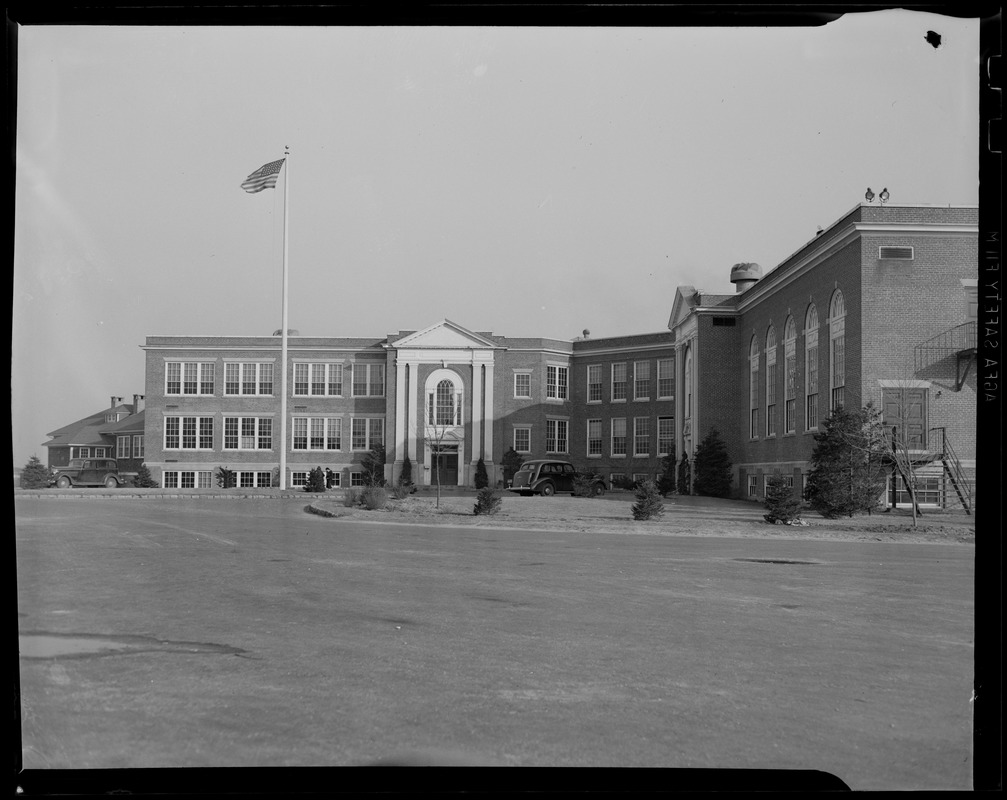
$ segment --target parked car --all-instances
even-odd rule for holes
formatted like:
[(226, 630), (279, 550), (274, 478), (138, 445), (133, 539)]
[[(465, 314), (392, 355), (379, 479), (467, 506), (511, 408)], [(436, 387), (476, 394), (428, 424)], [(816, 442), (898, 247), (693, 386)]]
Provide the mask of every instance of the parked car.
[(508, 490), (526, 496), (537, 494), (549, 497), (557, 492), (566, 492), (575, 493), (575, 479), (579, 476), (587, 479), (590, 483), (592, 497), (605, 493), (606, 485), (599, 475), (588, 472), (580, 472), (568, 461), (549, 459), (537, 459), (524, 462), (514, 476)]
[(125, 479), (119, 473), (116, 460), (102, 458), (102, 459), (72, 459), (67, 466), (58, 468), (54, 476), (55, 485), (59, 488), (69, 488), (73, 486), (103, 486), (107, 488), (117, 488), (125, 483)]

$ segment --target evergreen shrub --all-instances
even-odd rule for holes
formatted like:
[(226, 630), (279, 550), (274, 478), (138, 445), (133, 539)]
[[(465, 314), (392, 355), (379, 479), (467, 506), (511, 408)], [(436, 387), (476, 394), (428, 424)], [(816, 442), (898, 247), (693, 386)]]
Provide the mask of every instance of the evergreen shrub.
[(649, 480), (640, 483), (635, 492), (636, 502), (632, 507), (633, 520), (647, 520), (659, 517), (664, 513), (664, 502), (656, 483)]

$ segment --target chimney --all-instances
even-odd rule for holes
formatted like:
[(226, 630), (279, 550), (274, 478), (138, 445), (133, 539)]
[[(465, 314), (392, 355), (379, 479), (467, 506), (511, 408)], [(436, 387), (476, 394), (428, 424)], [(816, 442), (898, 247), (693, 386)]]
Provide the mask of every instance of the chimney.
[(120, 396), (110, 396), (110, 408), (115, 409), (117, 405), (124, 399)]
[(762, 276), (762, 268), (756, 263), (740, 263), (734, 265), (731, 269), (730, 281), (736, 284), (736, 293), (742, 293), (756, 283)]
[(145, 396), (140, 394), (133, 394), (133, 414), (137, 414), (144, 410), (144, 402)]

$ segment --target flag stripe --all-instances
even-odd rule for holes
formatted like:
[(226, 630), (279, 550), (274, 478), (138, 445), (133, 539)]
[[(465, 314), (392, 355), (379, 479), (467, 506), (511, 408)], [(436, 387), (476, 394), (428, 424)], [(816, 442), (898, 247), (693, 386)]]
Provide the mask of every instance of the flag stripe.
[(242, 182), (241, 186), (247, 193), (256, 193), (268, 188), (274, 188), (277, 182), (280, 170), (285, 160), (284, 158), (268, 163), (252, 173)]

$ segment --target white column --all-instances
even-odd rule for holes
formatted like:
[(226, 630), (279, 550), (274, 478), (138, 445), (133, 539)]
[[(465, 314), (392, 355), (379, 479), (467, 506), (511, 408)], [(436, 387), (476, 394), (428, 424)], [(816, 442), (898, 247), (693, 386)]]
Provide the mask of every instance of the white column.
[[(483, 416), (484, 432), (483, 458), (488, 470), (493, 461), (493, 438), (494, 408), (494, 363), (491, 361), (484, 364), (485, 390), (483, 394), (484, 412)], [(489, 353), (491, 358), (493, 354)]]
[(482, 371), (480, 362), (473, 355), (472, 366), (472, 389), (471, 393), (472, 399), (472, 411), (471, 426), (472, 436), (470, 450), (470, 462), (474, 465), (481, 456), (481, 430), (483, 422)]
[(407, 390), (406, 386), (407, 368), (406, 364), (397, 357), (396, 362), (396, 397), (395, 420), (395, 462), (401, 464), (405, 454), (405, 446), (407, 439), (407, 431), (406, 408), (407, 399), (406, 394)]

